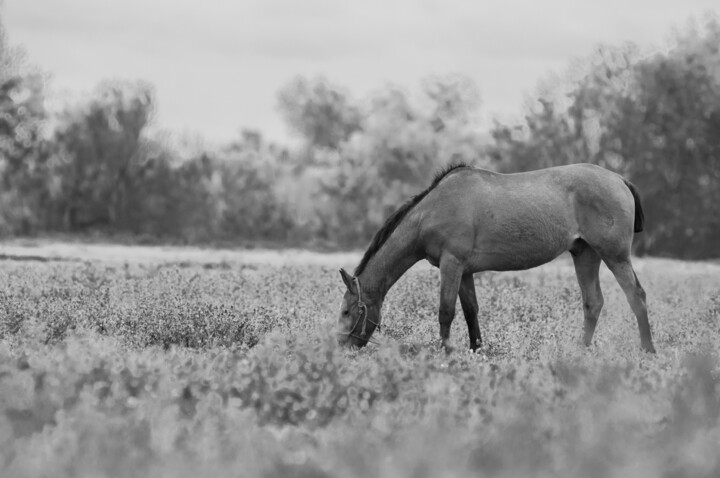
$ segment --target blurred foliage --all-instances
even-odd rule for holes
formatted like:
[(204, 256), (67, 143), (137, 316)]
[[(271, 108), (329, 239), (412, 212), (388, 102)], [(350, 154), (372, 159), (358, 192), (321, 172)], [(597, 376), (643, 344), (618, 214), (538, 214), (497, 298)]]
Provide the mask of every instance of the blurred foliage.
[(125, 234), (145, 240), (250, 243), (336, 247), (363, 247), (389, 214), (428, 184), (434, 172), (451, 162), (462, 162), (507, 173), (579, 162), (594, 162), (624, 175), (639, 187), (646, 215), (646, 230), (636, 238), (635, 253), (700, 259), (720, 256), (720, 215), (717, 211), (720, 193), (720, 23), (710, 18), (677, 34), (668, 49), (649, 55), (633, 45), (600, 47), (591, 57), (573, 62), (568, 73), (540, 82), (536, 97), (528, 102), (525, 118), (517, 124), (496, 122), (487, 130), (480, 117), (480, 95), (472, 80), (458, 75), (428, 77), (412, 92), (389, 84), (360, 100), (323, 78), (295, 78), (278, 91), (278, 111), (298, 140), (291, 149), (266, 141), (260, 132), (244, 129), (234, 142), (210, 147), (201, 143), (192, 148), (151, 126), (156, 103), (153, 87), (141, 81), (106, 81), (93, 92), (55, 114), (46, 112), (43, 77), (28, 67), (21, 51), (10, 47), (3, 35), (0, 41), (0, 233), (25, 235), (51, 232)]
[(353, 105), (347, 92), (321, 78), (309, 80), (302, 77), (298, 77), (281, 89), (278, 95), (279, 110), (292, 130), (302, 136), (309, 146), (316, 148), (336, 148), (354, 132), (361, 129), (361, 116), (357, 107)]
[(153, 94), (149, 86), (141, 83), (120, 83), (102, 84), (88, 102), (66, 110), (60, 115), (59, 124), (54, 133), (54, 143), (57, 149), (57, 164), (54, 171), (59, 179), (56, 194), (57, 217), (62, 219), (62, 228), (74, 232), (85, 228), (111, 224), (121, 228), (128, 223), (128, 200), (133, 194), (132, 188), (138, 187), (148, 164), (144, 141), (141, 134), (150, 120), (153, 104)]
[(44, 226), (47, 217), (43, 209), (47, 195), (47, 183), (51, 176), (48, 169), (49, 147), (42, 134), (46, 113), (44, 105), (44, 86), (42, 76), (30, 68), (25, 60), (24, 52), (20, 49), (9, 46), (2, 23), (0, 21), (0, 234), (14, 233), (29, 234), (35, 229)]

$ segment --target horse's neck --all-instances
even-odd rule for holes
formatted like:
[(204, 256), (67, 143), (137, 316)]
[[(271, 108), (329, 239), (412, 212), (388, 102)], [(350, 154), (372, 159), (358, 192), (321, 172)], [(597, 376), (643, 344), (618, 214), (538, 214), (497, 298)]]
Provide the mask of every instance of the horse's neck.
[(409, 224), (401, 224), (391, 235), (382, 247), (369, 261), (365, 269), (359, 276), (359, 281), (364, 292), (374, 300), (382, 301), (389, 290), (400, 277), (413, 265), (423, 258), (417, 239), (416, 229)]

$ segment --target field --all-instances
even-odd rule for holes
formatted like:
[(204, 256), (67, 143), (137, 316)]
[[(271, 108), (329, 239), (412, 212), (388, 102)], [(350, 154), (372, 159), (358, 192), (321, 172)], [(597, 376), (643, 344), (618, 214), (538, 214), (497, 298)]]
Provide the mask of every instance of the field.
[(720, 477), (720, 323), (720, 265), (637, 258), (636, 271), (646, 289), (657, 356), (641, 353), (637, 327), (623, 294), (604, 266), (601, 273), (605, 302), (593, 347), (581, 347), (582, 308), (571, 262), (566, 257), (530, 272), (481, 274), (476, 277), (484, 345), (479, 354), (466, 352), (467, 330), (461, 314), (453, 324), (452, 339), (457, 351), (448, 356), (438, 349), (438, 272), (425, 265), (416, 266), (391, 290), (383, 310), (383, 332), (375, 337), (381, 343), (356, 352), (335, 348), (334, 328), (342, 291), (338, 266), (353, 267), (356, 254), (328, 256), (296, 253), (164, 252), (152, 248), (78, 249), (34, 249), (20, 246), (1, 250), (4, 259), (33, 259), (0, 261), (0, 477), (18, 477), (434, 477), (495, 476), (518, 477)]

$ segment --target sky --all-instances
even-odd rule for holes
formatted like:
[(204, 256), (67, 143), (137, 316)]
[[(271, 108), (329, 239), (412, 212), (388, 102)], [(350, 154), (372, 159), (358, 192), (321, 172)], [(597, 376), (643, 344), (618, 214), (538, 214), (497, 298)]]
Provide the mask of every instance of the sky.
[(5, 0), (0, 10), (10, 43), (23, 46), (30, 62), (50, 74), (49, 91), (57, 98), (81, 98), (106, 79), (142, 79), (154, 85), (157, 99), (155, 127), (221, 142), (236, 139), (243, 128), (260, 130), (269, 140), (285, 142), (292, 139), (277, 110), (277, 92), (295, 76), (322, 76), (333, 83), (344, 87), (358, 100), (389, 84), (416, 91), (422, 79), (431, 75), (462, 74), (472, 79), (480, 90), (483, 118), (510, 118), (521, 113), (525, 95), (532, 94), (539, 80), (553, 73), (562, 73), (574, 58), (588, 57), (599, 44), (619, 45), (629, 40), (648, 50), (665, 48), (674, 28), (684, 28), (691, 16), (700, 19), (717, 7), (717, 0), (550, 0), (544, 1), (422, 0)]

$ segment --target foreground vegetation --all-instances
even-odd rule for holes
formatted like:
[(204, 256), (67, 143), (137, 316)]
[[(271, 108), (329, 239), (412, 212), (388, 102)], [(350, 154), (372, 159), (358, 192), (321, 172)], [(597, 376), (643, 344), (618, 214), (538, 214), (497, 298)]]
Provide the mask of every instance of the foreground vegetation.
[[(580, 347), (582, 312), (571, 263), (563, 260), (526, 273), (485, 274), (477, 278), (484, 346), (480, 354), (459, 351), (447, 357), (437, 346), (438, 272), (424, 267), (412, 269), (390, 293), (384, 310), (382, 342), (361, 351), (338, 350), (334, 345), (334, 323), (341, 292), (337, 268), (322, 265), (262, 266), (230, 261), (144, 264), (2, 261), (0, 269), (0, 474), (4, 477), (157, 476), (372, 477), (435, 476), (630, 476), (637, 477), (718, 476), (720, 469), (720, 395), (718, 355), (720, 340), (720, 266), (655, 260), (638, 261), (638, 273), (647, 291), (658, 356), (640, 353), (636, 324), (619, 288), (604, 269), (601, 276), (606, 300), (593, 348)], [(467, 339), (464, 320), (454, 324), (453, 339), (461, 351)]]

